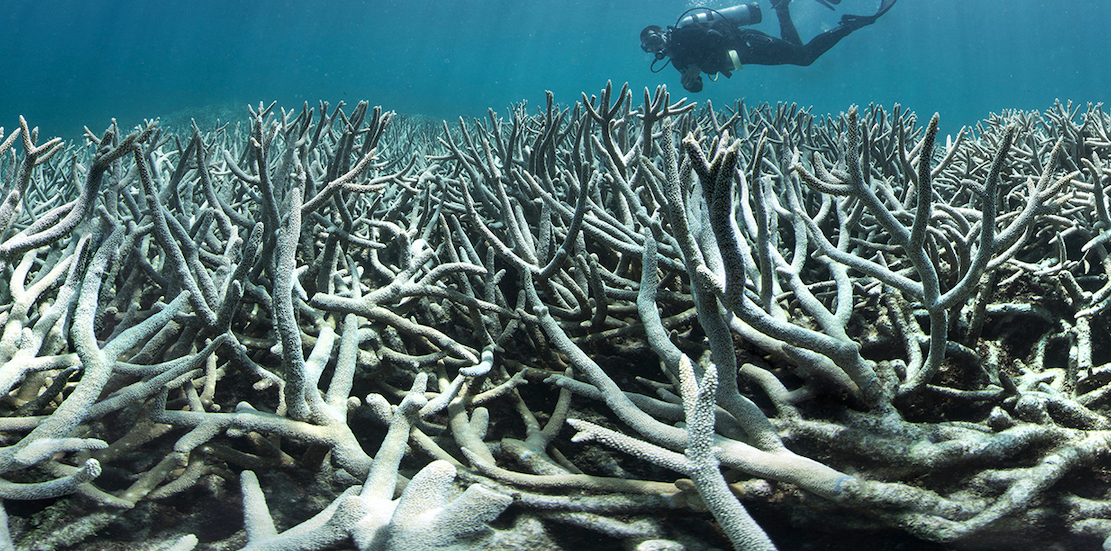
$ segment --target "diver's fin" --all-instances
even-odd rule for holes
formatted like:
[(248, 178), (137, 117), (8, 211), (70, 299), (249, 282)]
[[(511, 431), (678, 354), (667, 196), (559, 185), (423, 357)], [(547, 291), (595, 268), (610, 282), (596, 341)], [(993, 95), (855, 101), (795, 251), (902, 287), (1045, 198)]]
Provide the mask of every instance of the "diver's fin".
[(831, 10), (835, 10), (834, 5), (840, 4), (841, 0), (816, 0), (821, 4)]
[(876, 13), (870, 16), (852, 15), (843, 15), (841, 19), (841, 25), (849, 27), (855, 30), (873, 23), (881, 16), (892, 8), (897, 0), (882, 0), (881, 4)]

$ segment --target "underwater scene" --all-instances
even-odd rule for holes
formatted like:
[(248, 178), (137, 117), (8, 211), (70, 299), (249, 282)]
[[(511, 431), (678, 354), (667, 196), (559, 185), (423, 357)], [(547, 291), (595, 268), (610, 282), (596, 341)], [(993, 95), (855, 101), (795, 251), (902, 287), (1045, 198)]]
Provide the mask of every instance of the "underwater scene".
[(0, 462), (0, 551), (189, 550), (960, 551), (1111, 550), (1111, 119), (1107, 31), (1111, 2), (1010, 0), (513, 1), (9, 0), (0, 5)]

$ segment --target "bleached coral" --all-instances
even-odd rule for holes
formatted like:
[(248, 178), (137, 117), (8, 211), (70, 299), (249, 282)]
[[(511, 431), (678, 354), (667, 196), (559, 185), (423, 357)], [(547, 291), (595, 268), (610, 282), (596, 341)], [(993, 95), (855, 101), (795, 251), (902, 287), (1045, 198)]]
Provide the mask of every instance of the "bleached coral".
[[(111, 129), (80, 146), (39, 138), (26, 122), (0, 142), (0, 173), (9, 188), (0, 207), (2, 447), (0, 451), (0, 497), (5, 500), (52, 499), (72, 493), (101, 509), (68, 519), (69, 532), (34, 544), (44, 548), (96, 547), (91, 534), (135, 516), (129, 509), (199, 506), (242, 494), (244, 529), (218, 543), (256, 549), (323, 549), (352, 542), (361, 549), (451, 549), (513, 541), (503, 530), (568, 526), (651, 547), (693, 538), (718, 547), (725, 541), (660, 522), (663, 513), (715, 519), (736, 547), (774, 547), (741, 504), (755, 500), (788, 518), (843, 518), (843, 530), (884, 525), (929, 540), (958, 544), (1021, 533), (1009, 546), (1035, 546), (1048, 537), (1089, 544), (1110, 535), (1106, 487), (1078, 488), (1069, 477), (1094, 475), (1109, 442), (1107, 308), (1111, 301), (1107, 175), (1111, 121), (1098, 105), (996, 115), (939, 146), (943, 117), (921, 127), (913, 114), (871, 106), (824, 119), (790, 105), (696, 109), (658, 89), (635, 108), (629, 90), (607, 88), (567, 108), (550, 101), (534, 115), (522, 103), (501, 116), (437, 127), (362, 104), (283, 111), (259, 104), (242, 127)], [(329, 473), (347, 491), (327, 489), (291, 514), (272, 515), (264, 494), (265, 471)], [(176, 549), (218, 545), (177, 526), (149, 528), (150, 545)], [(38, 532), (11, 506), (0, 543), (31, 546)]]

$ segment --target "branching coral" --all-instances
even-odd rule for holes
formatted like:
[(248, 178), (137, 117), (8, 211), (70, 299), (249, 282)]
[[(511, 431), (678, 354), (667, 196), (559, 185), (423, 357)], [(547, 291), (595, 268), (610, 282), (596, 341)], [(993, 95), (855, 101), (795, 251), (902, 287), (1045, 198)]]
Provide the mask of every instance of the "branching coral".
[[(0, 498), (8, 502), (0, 542), (9, 548), (83, 548), (152, 507), (181, 508), (238, 492), (244, 521), (225, 535), (191, 534), (196, 524), (144, 528), (155, 548), (358, 549), (506, 548), (526, 539), (560, 545), (557, 526), (572, 526), (636, 544), (722, 546), (726, 542), (659, 520), (666, 515), (716, 522), (736, 549), (791, 547), (794, 536), (752, 520), (745, 505), (761, 504), (764, 519), (847, 519), (840, 531), (882, 526), (944, 544), (1038, 548), (1048, 538), (1090, 543), (1111, 537), (1111, 490), (1098, 476), (1111, 433), (1106, 411), (1111, 369), (1107, 334), (1111, 287), (1107, 185), (1111, 119), (1097, 106), (1003, 113), (943, 141), (939, 116), (921, 127), (913, 114), (870, 107), (823, 119), (790, 105), (699, 109), (658, 89), (635, 108), (627, 87), (560, 108), (552, 98), (535, 115), (519, 104), (508, 113), (439, 127), (360, 104), (276, 112), (274, 105), (251, 107), (246, 126), (163, 128), (151, 121), (125, 136), (115, 126), (77, 146), (39, 138), (26, 122), (0, 142), (0, 173), (7, 188), (0, 212), (2, 278)], [(272, 474), (299, 475), (316, 498), (294, 506), (267, 496)], [(67, 531), (13, 503), (48, 499), (52, 511), (71, 505)]]

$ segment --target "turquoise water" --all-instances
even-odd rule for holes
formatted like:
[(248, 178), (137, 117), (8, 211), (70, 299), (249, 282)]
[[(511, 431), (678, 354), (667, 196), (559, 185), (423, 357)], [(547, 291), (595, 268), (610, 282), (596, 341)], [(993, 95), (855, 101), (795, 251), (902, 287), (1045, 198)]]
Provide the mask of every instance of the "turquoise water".
[[(666, 83), (676, 98), (686, 94), (671, 66), (657, 75), (647, 70), (652, 58), (640, 50), (638, 36), (644, 25), (673, 23), (678, 14), (696, 4), (680, 0), (569, 0), (554, 2), (490, 0), (360, 1), (268, 1), (6, 0), (0, 8), (0, 126), (13, 128), (22, 114), (46, 136), (79, 137), (84, 126), (100, 130), (114, 117), (124, 125), (215, 105), (228, 106), (240, 117), (246, 104), (276, 101), (291, 109), (303, 102), (364, 100), (400, 112), (447, 118), (483, 116), (489, 106), (501, 112), (519, 100), (542, 106), (545, 90), (553, 91), (558, 102), (569, 104), (602, 88), (608, 80), (630, 83), (638, 103), (643, 89)], [(1036, 1), (1032, 0), (901, 0), (883, 19), (843, 40), (811, 67), (746, 67), (731, 79), (712, 82), (690, 99), (725, 106), (742, 97), (747, 103), (786, 101), (814, 107), (816, 113), (839, 112), (854, 103), (901, 104), (925, 117), (939, 110), (944, 134), (1006, 108), (1046, 109), (1058, 98), (1086, 103), (1108, 100), (1111, 78), (1107, 41), (1111, 4), (1105, 0)], [(792, 10), (804, 40), (837, 23), (841, 13), (871, 13), (879, 0), (844, 0), (834, 13), (813, 0), (794, 0)], [(778, 35), (773, 13), (764, 1), (765, 21), (755, 28)]]

